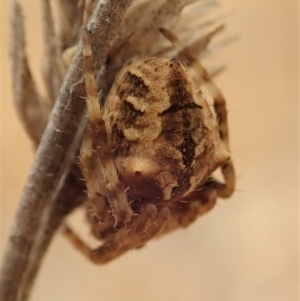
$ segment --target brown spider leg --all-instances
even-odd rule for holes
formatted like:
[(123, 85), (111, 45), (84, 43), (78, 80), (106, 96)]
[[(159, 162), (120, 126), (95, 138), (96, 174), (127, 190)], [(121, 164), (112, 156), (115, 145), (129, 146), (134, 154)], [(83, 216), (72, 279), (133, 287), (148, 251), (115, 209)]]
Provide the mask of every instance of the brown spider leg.
[(123, 238), (129, 240), (129, 244), (132, 245), (130, 249), (140, 247), (157, 235), (161, 230), (164, 225), (169, 222), (170, 210), (166, 207), (159, 208), (153, 204), (147, 204), (142, 212), (128, 225), (128, 229), (126, 232), (127, 237)]
[(110, 240), (104, 244), (99, 247), (100, 248), (93, 249), (89, 246), (76, 234), (67, 226), (65, 226), (62, 233), (69, 242), (83, 255), (92, 262), (96, 264), (104, 264), (114, 259), (123, 254), (127, 251), (131, 249), (130, 245), (127, 243), (120, 245), (116, 239)]
[(92, 249), (84, 242), (67, 226), (63, 229), (63, 234), (73, 245), (81, 253), (88, 259), (94, 263), (99, 264), (104, 264), (116, 258), (125, 253), (129, 250), (143, 246), (149, 240), (156, 236), (168, 219), (169, 211), (166, 207), (158, 211), (155, 205), (148, 204), (143, 212), (134, 219), (127, 230), (123, 229), (111, 239), (106, 242), (97, 249)]
[[(172, 43), (173, 43), (180, 52), (188, 61), (199, 73), (202, 79), (209, 90), (214, 100), (214, 107), (218, 118), (218, 122), (219, 134), (222, 141), (221, 143), (228, 152), (230, 152), (229, 146), (228, 127), (226, 104), (225, 98), (206, 70), (201, 64), (181, 43), (174, 34), (166, 29), (161, 28), (160, 30), (165, 37)], [(221, 166), (221, 170), (226, 184), (222, 184), (218, 182), (213, 182), (216, 188), (220, 197), (227, 198), (231, 196), (234, 191), (235, 187), (235, 174), (233, 164), (231, 159)]]
[[(86, 25), (94, 9), (95, 5), (95, 1), (93, 0), (82, 0), (81, 3), (78, 3), (79, 6), (84, 6), (83, 11), (82, 18), (82, 22), (81, 22), (83, 26), (87, 26)], [(75, 54), (78, 47), (78, 45), (76, 44), (65, 49), (62, 54), (62, 58), (66, 66), (69, 66), (71, 63), (72, 59)]]
[[(94, 9), (95, 5), (95, 0), (82, 0), (78, 3), (78, 7), (84, 6), (83, 10), (81, 24), (82, 26), (86, 26), (87, 23)], [(62, 59), (66, 66), (70, 66), (72, 59), (75, 54), (78, 47), (77, 43), (76, 45), (69, 45), (69, 47), (65, 48), (62, 54)], [(67, 28), (69, 32), (70, 30), (67, 25), (65, 31)], [(70, 31), (68, 35), (71, 35)], [(63, 18), (66, 19), (66, 18), (67, 17)]]
[(80, 151), (80, 160), (81, 168), (83, 175), (86, 180), (86, 184), (88, 192), (88, 197), (91, 203), (94, 212), (100, 221), (106, 221), (110, 219), (110, 212), (109, 214), (110, 209), (106, 201), (105, 202), (105, 197), (101, 195), (101, 191), (105, 190), (104, 184), (104, 180), (102, 174), (98, 171), (93, 169), (93, 160), (97, 160), (99, 158), (95, 154), (93, 148), (93, 143), (91, 134), (87, 131), (82, 144)]
[(176, 203), (171, 210), (171, 214), (169, 215), (169, 219), (168, 223), (165, 223), (159, 234), (160, 235), (167, 233), (175, 229), (188, 227), (190, 224), (194, 223), (197, 218), (207, 213), (213, 209), (216, 204), (218, 196), (217, 189), (211, 185), (211, 181), (207, 181), (204, 186), (200, 188), (195, 190), (185, 197)]
[(90, 121), (90, 127), (95, 147), (95, 151), (99, 159), (102, 169), (105, 186), (104, 192), (112, 211), (116, 221), (117, 222), (127, 223), (131, 220), (133, 213), (129, 205), (126, 194), (120, 184), (116, 168), (113, 161), (110, 148), (108, 143), (108, 139), (104, 121), (102, 115), (98, 98), (95, 77), (93, 71), (93, 58), (88, 30), (83, 30), (83, 48), (84, 70), (85, 83), (87, 96), (87, 104)]
[(217, 190), (213, 187), (215, 185), (211, 185), (209, 181), (205, 184), (205, 186), (198, 190), (193, 191), (186, 199), (186, 201), (191, 202), (197, 203), (196, 208), (197, 206), (197, 212), (198, 216), (201, 216), (207, 213), (214, 208), (215, 204), (216, 205), (218, 194)]

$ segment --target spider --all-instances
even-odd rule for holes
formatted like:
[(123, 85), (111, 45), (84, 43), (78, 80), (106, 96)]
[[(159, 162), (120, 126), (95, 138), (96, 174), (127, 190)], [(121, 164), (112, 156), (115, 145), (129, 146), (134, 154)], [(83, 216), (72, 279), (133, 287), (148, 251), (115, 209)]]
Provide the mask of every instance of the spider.
[[(81, 240), (71, 229), (66, 226), (64, 233), (68, 240), (82, 253), (94, 263), (101, 264), (107, 263), (131, 249), (142, 247), (150, 240), (175, 229), (188, 226), (200, 216), (211, 210), (214, 206), (218, 197), (227, 198), (233, 193), (235, 184), (235, 174), (229, 151), (227, 117), (225, 99), (205, 69), (169, 30), (161, 29), (162, 34), (179, 49), (181, 57), (198, 71), (214, 100), (214, 114), (209, 106), (205, 95), (197, 85), (183, 62), (176, 58), (169, 59), (154, 57), (136, 57), (127, 62), (118, 74), (105, 102), (101, 109), (93, 69), (93, 57), (88, 30), (83, 32), (83, 47), (84, 69), (88, 113), (90, 120), (89, 128), (82, 145), (80, 155), (80, 162), (87, 188), (90, 208), (93, 212), (89, 219), (94, 236), (104, 242), (99, 248), (92, 249)], [(212, 173), (219, 168), (223, 171), (224, 183), (218, 181), (212, 177)]]

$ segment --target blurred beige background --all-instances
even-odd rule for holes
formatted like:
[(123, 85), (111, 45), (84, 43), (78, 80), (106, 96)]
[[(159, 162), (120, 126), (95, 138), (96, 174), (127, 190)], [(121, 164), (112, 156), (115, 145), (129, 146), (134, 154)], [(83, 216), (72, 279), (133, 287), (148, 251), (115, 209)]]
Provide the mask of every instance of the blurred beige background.
[[(131, 252), (111, 264), (101, 267), (90, 264), (61, 237), (57, 235), (47, 255), (32, 297), (32, 301), (131, 300), (248, 301), (299, 301), (299, 280), (298, 185), (298, 88), (299, 84), (298, 69), (298, 0), (255, 0), (249, 1), (223, 0), (224, 9), (236, 12), (228, 20), (229, 31), (241, 35), (241, 40), (227, 47), (217, 59), (228, 63), (229, 69), (217, 80), (228, 100), (232, 149), (238, 175), (237, 191), (231, 200), (221, 201), (211, 213), (199, 220), (187, 230), (181, 230), (149, 244), (141, 250)], [(9, 1), (2, 1), (1, 6), (1, 200), (1, 254), (11, 225), (18, 200), (33, 158), (31, 146), (16, 117), (11, 101), (10, 62), (8, 56), (9, 31), (8, 27)], [(39, 0), (24, 1), (27, 34), (28, 50), (35, 77), (38, 78), (42, 52), (40, 22)], [(81, 224), (82, 217), (78, 214), (76, 221), (83, 234), (89, 239), (88, 229)]]

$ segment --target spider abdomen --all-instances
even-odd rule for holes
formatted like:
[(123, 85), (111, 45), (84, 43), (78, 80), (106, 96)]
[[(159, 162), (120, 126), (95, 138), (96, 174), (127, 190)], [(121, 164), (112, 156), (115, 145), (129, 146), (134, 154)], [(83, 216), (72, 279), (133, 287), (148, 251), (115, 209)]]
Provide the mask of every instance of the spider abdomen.
[(191, 191), (209, 174), (216, 168), (216, 146), (219, 141), (216, 122), (205, 99), (187, 70), (178, 59), (148, 58), (134, 60), (121, 70), (107, 98), (103, 111), (103, 117), (105, 121), (108, 138), (120, 180), (130, 199), (141, 199), (154, 202), (168, 200), (186, 195)]

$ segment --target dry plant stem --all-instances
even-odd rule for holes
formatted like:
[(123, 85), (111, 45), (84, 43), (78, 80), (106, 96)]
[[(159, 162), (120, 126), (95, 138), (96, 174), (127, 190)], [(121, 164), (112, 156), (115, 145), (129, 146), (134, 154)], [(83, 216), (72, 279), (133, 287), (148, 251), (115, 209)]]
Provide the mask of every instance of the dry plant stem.
[(41, 0), (42, 14), (42, 24), (44, 43), (45, 47), (44, 54), (45, 58), (44, 60), (43, 73), (46, 84), (49, 100), (52, 106), (55, 99), (59, 90), (61, 83), (63, 79), (63, 74), (65, 74), (64, 66), (62, 60), (62, 56), (59, 48), (58, 41), (55, 35), (54, 24), (52, 13), (52, 11), (49, 0)]
[(59, 27), (60, 29), (58, 33), (59, 38), (59, 42), (61, 50), (63, 51), (69, 47), (74, 46), (77, 40), (78, 33), (82, 24), (83, 14), (84, 9), (81, 7), (84, 5), (84, 1), (76, 1), (82, 3), (80, 4), (73, 0), (57, 0), (58, 7)]
[[(70, 169), (65, 171), (56, 190), (53, 194), (41, 218), (40, 226), (33, 245), (28, 263), (23, 275), (20, 287), (19, 286), (17, 301), (26, 301), (29, 297), (43, 259), (54, 234), (62, 222), (65, 216), (71, 212), (76, 207), (82, 204), (82, 203), (86, 197), (84, 182), (81, 180), (82, 174), (79, 168), (78, 164), (73, 164)], [(69, 165), (76, 161), (76, 157), (81, 143), (83, 133), (85, 130), (88, 119), (84, 118), (79, 126), (79, 130), (74, 140), (75, 141), (72, 147), (71, 154), (69, 158)]]
[(68, 175), (63, 186), (58, 195), (53, 201), (48, 208), (45, 209), (45, 214), (43, 216), (41, 228), (38, 233), (33, 247), (31, 253), (30, 260), (22, 279), (21, 288), (20, 286), (17, 301), (24, 301), (28, 300), (33, 285), (39, 271), (39, 268), (54, 234), (63, 221), (64, 217), (72, 211), (76, 206), (80, 205), (86, 196), (84, 190), (85, 186), (83, 181), (78, 179), (81, 175), (78, 165), (73, 165), (72, 169)]
[[(82, 82), (81, 63), (81, 59), (82, 45), (80, 44), (60, 90), (48, 124), (36, 154), (35, 159), (21, 197), (19, 207), (17, 211), (15, 223), (11, 231), (2, 266), (0, 273), (0, 301), (15, 301), (17, 297), (19, 287), (25, 270), (29, 261), (31, 250), (33, 246), (43, 211), (56, 188), (63, 171), (77, 130), (85, 111), (85, 101), (83, 100), (85, 93), (84, 86)], [(114, 36), (126, 10), (131, 3), (129, 0), (108, 0), (104, 1), (99, 1), (87, 26), (93, 38), (92, 48), (97, 57), (97, 62), (101, 65), (105, 59), (109, 44)]]
[(11, 16), (12, 38), (11, 57), (13, 64), (12, 68), (13, 82), (13, 93), (14, 103), (18, 113), (19, 117), (23, 124), (27, 133), (35, 146), (38, 144), (45, 129), (47, 123), (48, 115), (43, 112), (43, 109), (37, 89), (29, 67), (27, 55), (25, 49), (25, 37), (23, 17), (22, 8), (18, 3), (14, 3)]

